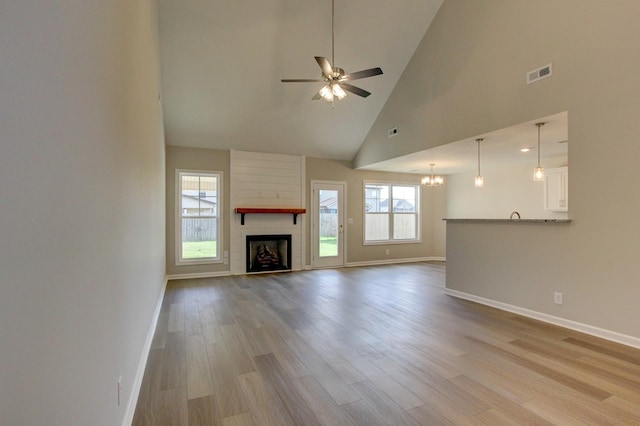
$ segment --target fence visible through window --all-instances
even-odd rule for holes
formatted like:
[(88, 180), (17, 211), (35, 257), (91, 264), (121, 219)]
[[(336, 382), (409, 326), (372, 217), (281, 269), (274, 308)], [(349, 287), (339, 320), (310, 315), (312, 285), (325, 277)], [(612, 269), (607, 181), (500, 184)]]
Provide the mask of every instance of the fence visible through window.
[(178, 236), (180, 243), (179, 261), (199, 261), (219, 258), (219, 233), (220, 225), (218, 215), (220, 208), (219, 190), (220, 180), (218, 174), (202, 173), (179, 172), (179, 199), (180, 227)]

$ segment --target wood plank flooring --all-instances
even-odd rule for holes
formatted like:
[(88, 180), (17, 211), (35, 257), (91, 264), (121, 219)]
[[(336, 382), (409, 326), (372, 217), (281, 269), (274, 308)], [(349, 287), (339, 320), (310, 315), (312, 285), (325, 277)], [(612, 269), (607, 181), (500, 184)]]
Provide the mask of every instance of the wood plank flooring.
[(139, 397), (133, 424), (138, 425), (467, 425), (603, 425), (640, 424), (640, 351), (537, 321), (444, 295), (444, 263), (416, 263), (397, 265), (175, 281), (168, 284)]

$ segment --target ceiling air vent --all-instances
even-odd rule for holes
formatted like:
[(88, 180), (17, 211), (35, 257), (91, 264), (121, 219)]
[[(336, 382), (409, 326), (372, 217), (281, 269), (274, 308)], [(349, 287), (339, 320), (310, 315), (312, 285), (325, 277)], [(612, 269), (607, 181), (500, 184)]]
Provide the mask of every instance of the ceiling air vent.
[(530, 71), (526, 74), (526, 78), (527, 84), (530, 84), (540, 80), (548, 77), (552, 75), (552, 65), (551, 63), (544, 66), (534, 70)]
[(388, 137), (390, 138), (396, 136), (398, 133), (398, 127), (394, 127), (394, 128), (388, 130)]

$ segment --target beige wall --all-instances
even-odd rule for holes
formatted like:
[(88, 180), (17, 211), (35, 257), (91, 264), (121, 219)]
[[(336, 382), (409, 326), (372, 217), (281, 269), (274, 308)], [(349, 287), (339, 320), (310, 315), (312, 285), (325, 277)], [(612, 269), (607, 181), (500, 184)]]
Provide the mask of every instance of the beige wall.
[[(395, 259), (434, 257), (444, 257), (445, 252), (444, 224), (441, 220), (446, 210), (446, 191), (442, 188), (422, 188), (421, 197), (422, 221), (422, 243), (411, 244), (363, 245), (363, 181), (368, 180), (377, 180), (387, 182), (396, 182), (419, 183), (422, 176), (412, 174), (377, 172), (350, 169), (350, 163), (334, 160), (311, 158), (306, 159), (307, 203), (306, 207), (310, 213), (311, 203), (311, 195), (310, 186), (312, 180), (343, 181), (347, 183), (347, 213), (349, 218), (353, 218), (353, 224), (347, 224), (347, 263), (362, 262), (385, 261)], [(305, 221), (307, 228), (307, 242), (312, 241), (309, 228), (311, 221), (311, 214), (309, 213)], [(310, 257), (310, 250), (307, 250), (307, 265), (311, 264)], [(386, 254), (386, 249), (390, 249), (390, 255)]]
[[(0, 17), (0, 188), (0, 420), (3, 425), (122, 425), (146, 341), (165, 278), (164, 156), (154, 1), (46, 1), (2, 1)], [(117, 381), (122, 376), (121, 406), (117, 401)]]
[[(310, 207), (310, 190), (311, 180), (330, 180), (347, 182), (347, 206), (348, 216), (354, 219), (354, 224), (347, 226), (347, 263), (370, 262), (432, 257), (444, 258), (446, 246), (445, 224), (442, 220), (446, 215), (446, 188), (422, 188), (421, 198), (422, 204), (422, 243), (363, 246), (363, 220), (362, 213), (364, 180), (419, 183), (421, 176), (413, 174), (392, 173), (352, 170), (348, 162), (313, 158), (306, 158), (306, 206), (308, 213), (301, 222), (306, 226), (306, 257), (303, 261), (303, 265), (311, 265), (309, 245), (311, 242), (309, 226), (311, 221)], [(175, 266), (175, 170), (180, 169), (223, 172), (224, 201), (223, 232), (223, 250), (230, 250), (230, 223), (233, 207), (229, 205), (230, 195), (230, 151), (166, 146), (166, 235), (167, 275), (226, 273), (230, 271), (229, 265), (222, 264), (188, 265)], [(386, 254), (386, 249), (390, 249), (390, 255)]]
[[(456, 249), (448, 239), (448, 285), (454, 289), (640, 338), (640, 323), (637, 319), (637, 302), (640, 298), (636, 255), (640, 252), (640, 234), (637, 219), (640, 214), (640, 193), (637, 189), (640, 125), (640, 51), (637, 47), (637, 23), (640, 16), (640, 1), (618, 0), (614, 2), (571, 0), (542, 0), (534, 2), (522, 0), (446, 0), (353, 162), (355, 166), (365, 165), (564, 111), (569, 113), (569, 156), (571, 160), (571, 200), (569, 216), (574, 222), (565, 228), (546, 227), (501, 228), (494, 234), (485, 226), (456, 235), (477, 249), (490, 249), (482, 241), (502, 238), (496, 256), (482, 256), (483, 262), (455, 262), (449, 256)], [(553, 62), (553, 76), (531, 85), (525, 85), (525, 72)], [(386, 143), (386, 129), (397, 125), (403, 130), (391, 144)], [(553, 291), (564, 292), (565, 304), (553, 305)]]
[(215, 171), (223, 173), (222, 184), (223, 189), (222, 208), (223, 222), (222, 229), (223, 241), (221, 250), (228, 251), (230, 246), (230, 210), (229, 206), (230, 194), (230, 152), (226, 150), (218, 150), (167, 146), (166, 151), (166, 245), (167, 275), (218, 273), (230, 271), (229, 264), (220, 263), (192, 265), (176, 265), (176, 240), (175, 236), (176, 218), (176, 170)]

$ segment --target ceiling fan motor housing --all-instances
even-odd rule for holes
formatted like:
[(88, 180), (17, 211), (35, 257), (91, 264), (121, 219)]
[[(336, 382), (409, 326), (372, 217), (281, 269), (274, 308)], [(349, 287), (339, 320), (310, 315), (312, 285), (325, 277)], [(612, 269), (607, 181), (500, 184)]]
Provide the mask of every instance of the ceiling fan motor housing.
[(323, 73), (321, 75), (323, 80), (327, 82), (338, 81), (342, 79), (345, 75), (345, 70), (339, 67), (332, 67), (332, 73), (331, 78), (330, 78)]

